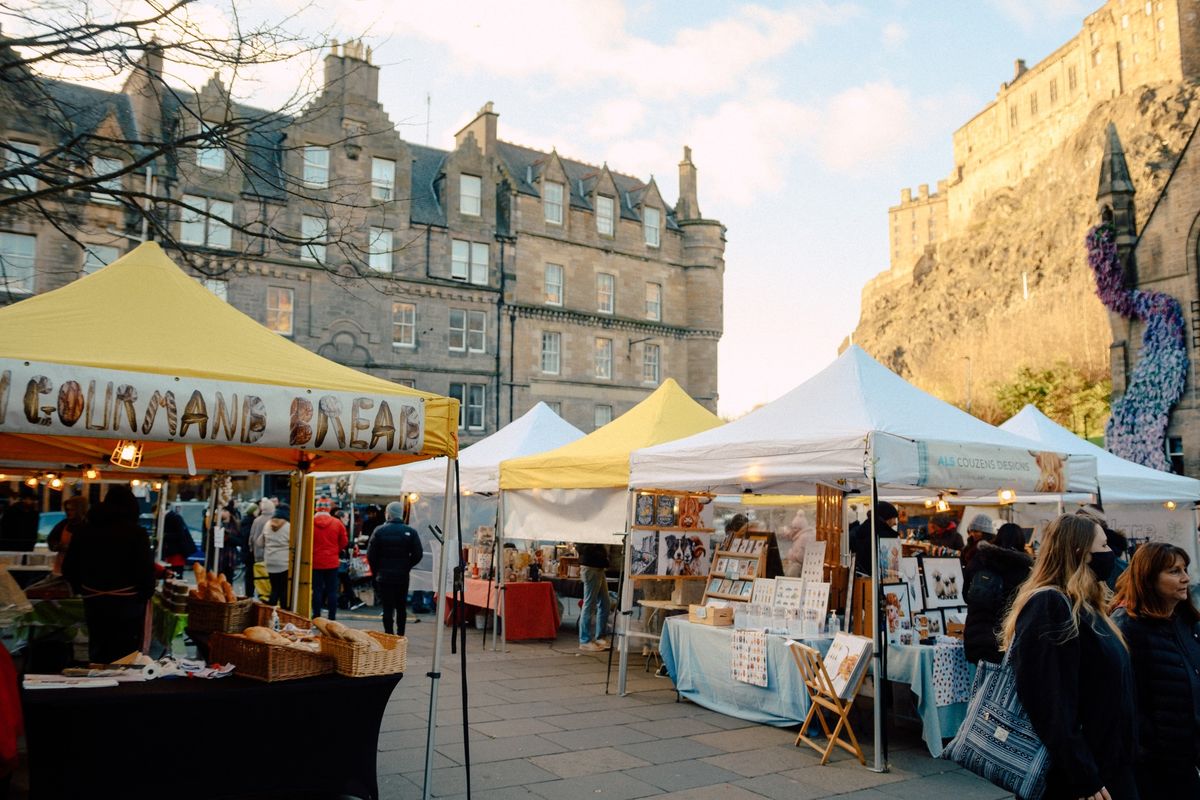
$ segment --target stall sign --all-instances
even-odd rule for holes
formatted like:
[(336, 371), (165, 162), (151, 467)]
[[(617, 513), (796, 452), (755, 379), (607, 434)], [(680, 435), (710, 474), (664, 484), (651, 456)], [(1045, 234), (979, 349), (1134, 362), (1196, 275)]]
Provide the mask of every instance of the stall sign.
[(1071, 492), (1094, 493), (1097, 488), (1094, 457), (1000, 446), (927, 440), (913, 441), (891, 436), (878, 436), (875, 440), (876, 477), (880, 482), (943, 489), (1012, 489), (1025, 492), (1060, 494)]
[(49, 435), (320, 450), (418, 454), (422, 449), (424, 433), (424, 398), (399, 395), (366, 394), (301, 387), (224, 382), (190, 377), (130, 372), (82, 366), (0, 359), (0, 433)]

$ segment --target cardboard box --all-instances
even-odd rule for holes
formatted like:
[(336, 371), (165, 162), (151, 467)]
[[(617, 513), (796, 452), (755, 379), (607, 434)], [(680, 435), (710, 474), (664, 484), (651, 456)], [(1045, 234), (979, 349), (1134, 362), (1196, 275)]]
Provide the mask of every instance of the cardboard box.
[(960, 639), (964, 638), (965, 628), (965, 624), (948, 621), (946, 623), (946, 634), (947, 636)]
[(734, 619), (734, 609), (699, 605), (690, 605), (688, 617), (690, 622), (716, 626), (732, 626)]

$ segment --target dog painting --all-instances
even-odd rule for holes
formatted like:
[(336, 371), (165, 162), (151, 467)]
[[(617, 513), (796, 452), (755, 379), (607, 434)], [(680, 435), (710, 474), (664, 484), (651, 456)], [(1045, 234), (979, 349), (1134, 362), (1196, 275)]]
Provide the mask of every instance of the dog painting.
[(1036, 492), (1055, 493), (1061, 493), (1065, 491), (1065, 477), (1064, 472), (1065, 464), (1063, 456), (1057, 453), (1042, 451), (1031, 451), (1039, 468), (1039, 478), (1036, 488)]
[(924, 558), (925, 595), (927, 608), (951, 608), (966, 605), (962, 595), (963, 577), (961, 563), (957, 558)]
[(659, 573), (668, 576), (692, 576), (709, 575), (711, 550), (707, 537), (696, 535), (670, 534), (662, 533), (659, 539), (659, 552), (658, 565)]

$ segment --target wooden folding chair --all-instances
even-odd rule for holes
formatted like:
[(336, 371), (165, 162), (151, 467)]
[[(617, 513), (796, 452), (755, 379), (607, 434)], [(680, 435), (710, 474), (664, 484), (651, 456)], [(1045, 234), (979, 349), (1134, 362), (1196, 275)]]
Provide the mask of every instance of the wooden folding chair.
[[(823, 659), (819, 651), (801, 643), (795, 642), (790, 645), (790, 649), (799, 669), (810, 697), (810, 708), (796, 738), (795, 746), (799, 746), (802, 742), (822, 754), (820, 765), (827, 764), (835, 746), (839, 746), (857, 757), (861, 764), (866, 765), (866, 759), (853, 731), (848, 715), (866, 674), (865, 669), (859, 678), (849, 699), (843, 699), (839, 697), (824, 666)], [(826, 738), (826, 743), (822, 744), (808, 737), (807, 732), (815, 716), (818, 721)], [(826, 720), (824, 711), (828, 711), (835, 715), (837, 721), (832, 730)], [(848, 741), (842, 738), (843, 731), (848, 737)]]

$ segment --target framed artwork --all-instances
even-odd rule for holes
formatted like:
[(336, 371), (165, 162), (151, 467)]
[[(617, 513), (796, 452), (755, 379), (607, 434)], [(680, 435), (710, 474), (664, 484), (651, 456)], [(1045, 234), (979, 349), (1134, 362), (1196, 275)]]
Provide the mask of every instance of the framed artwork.
[(709, 574), (711, 561), (711, 535), (705, 534), (663, 533), (658, 534), (658, 574), (669, 576), (701, 576)]
[(647, 531), (635, 530), (630, 532), (631, 550), (630, 566), (631, 576), (658, 575), (659, 552), (658, 533), (654, 531)]
[(675, 497), (670, 495), (657, 495), (656, 498), (655, 522), (657, 526), (667, 528), (672, 527), (676, 527)]
[(651, 526), (654, 524), (655, 496), (651, 494), (638, 494), (636, 499), (635, 510), (635, 524), (639, 526)]
[(872, 642), (869, 638), (838, 632), (835, 636), (830, 648), (824, 659), (823, 663), (837, 693), (839, 698), (849, 699), (862, 674), (867, 668), (871, 653)]
[(775, 605), (796, 610), (801, 609), (803, 604), (803, 593), (804, 581), (800, 578), (781, 577), (774, 578), (776, 584), (774, 601)]
[(803, 563), (802, 562), (801, 578), (806, 581), (821, 582), (824, 577), (824, 554), (821, 547), (812, 544), (805, 551)]
[(933, 558), (925, 557), (923, 565), (926, 610), (964, 606), (963, 593), (963, 576), (961, 563), (957, 557), (943, 558)]
[(752, 598), (751, 602), (758, 604), (774, 605), (775, 591), (776, 584), (774, 579), (756, 578), (753, 584)]
[(878, 558), (881, 581), (895, 581), (900, 579), (901, 573), (902, 547), (898, 538), (887, 537), (879, 539), (879, 549)]
[(913, 616), (913, 625), (917, 640), (944, 635), (944, 619), (940, 610), (928, 610)]
[[(881, 590), (886, 616), (886, 634), (889, 644), (912, 644), (913, 619), (908, 586), (902, 583), (881, 586)], [(907, 632), (907, 642), (903, 642), (903, 636)]]
[(802, 606), (803, 619), (807, 626), (815, 625), (819, 627), (828, 610), (830, 583), (814, 583), (804, 582)]
[(924, 596), (920, 572), (920, 560), (916, 557), (902, 557), (900, 563), (900, 578), (908, 588), (909, 602), (911, 611), (916, 612), (925, 609)]

